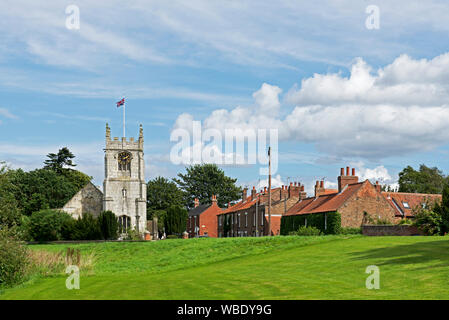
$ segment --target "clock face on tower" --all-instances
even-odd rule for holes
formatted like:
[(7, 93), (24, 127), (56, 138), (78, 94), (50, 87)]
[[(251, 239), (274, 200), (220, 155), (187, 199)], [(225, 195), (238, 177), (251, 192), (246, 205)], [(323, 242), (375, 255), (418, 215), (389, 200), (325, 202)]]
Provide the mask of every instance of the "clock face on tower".
[(118, 162), (123, 166), (125, 166), (129, 164), (131, 160), (131, 154), (128, 152), (122, 152), (118, 154)]

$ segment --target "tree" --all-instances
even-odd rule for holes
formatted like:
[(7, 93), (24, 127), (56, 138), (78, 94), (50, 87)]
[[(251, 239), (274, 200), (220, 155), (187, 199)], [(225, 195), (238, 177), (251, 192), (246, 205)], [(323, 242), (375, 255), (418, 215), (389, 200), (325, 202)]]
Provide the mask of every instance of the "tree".
[(63, 147), (63, 148), (59, 150), (57, 154), (53, 153), (50, 153), (46, 156), (50, 159), (45, 160), (44, 163), (45, 164), (44, 168), (53, 170), (59, 173), (63, 172), (64, 166), (74, 167), (77, 165), (72, 162), (72, 159), (76, 158), (75, 157), (71, 151), (66, 147)]
[(426, 234), (431, 235), (444, 235), (449, 233), (449, 184), (445, 184), (443, 188), (442, 197), (441, 203), (436, 202), (432, 203), (427, 202), (423, 207), (418, 207), (414, 209), (414, 215), (415, 219), (414, 224), (422, 231)]
[(235, 184), (237, 180), (226, 176), (222, 170), (215, 164), (197, 164), (197, 165), (186, 167), (186, 174), (178, 174), (179, 179), (174, 179), (174, 180), (185, 194), (185, 200), (189, 208), (194, 207), (194, 199), (198, 198), (201, 204), (210, 204), (212, 195), (216, 195), (219, 207), (224, 207), (229, 202), (240, 199), (241, 195), (241, 188), (236, 186)]
[(184, 196), (183, 191), (179, 189), (175, 182), (169, 180), (163, 177), (159, 176), (152, 180), (148, 181), (147, 186), (147, 208), (151, 210), (167, 210), (171, 205), (184, 206)]
[(59, 240), (63, 239), (62, 232), (62, 227), (66, 222), (66, 220), (70, 220), (73, 218), (67, 214), (67, 213), (55, 210), (47, 210), (49, 209), (36, 212), (31, 215), (30, 222), (30, 228), (29, 232), (32, 238), (36, 241), (50, 241)]
[(172, 205), (167, 211), (165, 218), (165, 228), (167, 235), (181, 235), (186, 229), (186, 225), (188, 217), (187, 210), (176, 205)]
[(14, 196), (13, 189), (14, 191), (14, 186), (11, 182), (10, 178), (10, 174), (11, 170), (4, 164), (0, 163), (1, 167), (0, 168), (0, 224), (9, 228), (11, 228), (19, 225), (21, 221), (21, 214), (18, 207), (17, 201)]
[(8, 174), (12, 185), (12, 192), (22, 213), (29, 216), (34, 212), (44, 209), (53, 208), (60, 208), (78, 192), (91, 178), (83, 173), (75, 170), (64, 171), (64, 175), (49, 169), (37, 169), (32, 171), (26, 172), (21, 169), (13, 170)]
[(399, 174), (399, 192), (423, 193), (436, 194), (441, 193), (444, 185), (448, 180), (446, 176), (436, 167), (430, 168), (421, 163), (419, 171), (414, 170), (411, 166), (408, 166), (402, 170)]
[(103, 239), (108, 240), (113, 240), (117, 239), (118, 235), (118, 222), (117, 218), (113, 212), (109, 211), (105, 211), (99, 214), (98, 221)]

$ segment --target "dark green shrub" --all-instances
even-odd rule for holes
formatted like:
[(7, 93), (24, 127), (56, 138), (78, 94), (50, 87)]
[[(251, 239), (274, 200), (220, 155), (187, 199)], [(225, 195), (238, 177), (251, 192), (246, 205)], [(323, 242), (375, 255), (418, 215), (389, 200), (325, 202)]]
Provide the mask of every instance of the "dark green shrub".
[(165, 230), (167, 234), (171, 234), (180, 235), (186, 230), (186, 224), (188, 217), (187, 210), (178, 206), (172, 205), (167, 211), (165, 218)]
[(118, 238), (118, 220), (114, 213), (110, 211), (105, 211), (100, 214), (98, 218), (98, 222), (101, 232), (102, 238), (106, 240), (114, 240)]
[(345, 235), (354, 234), (360, 234), (362, 233), (361, 228), (357, 228), (345, 227), (346, 228), (341, 228), (340, 233), (341, 234)]
[(29, 266), (28, 250), (22, 243), (15, 238), (8, 228), (4, 227), (0, 229), (0, 286), (7, 287), (18, 283), (24, 280)]
[(47, 209), (36, 212), (34, 212), (31, 216), (29, 224), (29, 231), (30, 237), (36, 241), (52, 241), (64, 239), (61, 233), (62, 226), (66, 221), (72, 219), (67, 213), (60, 211)]
[(292, 231), (296, 232), (300, 226), (310, 226), (319, 229), (322, 233), (327, 234), (339, 234), (341, 227), (341, 215), (337, 212), (331, 212), (327, 213), (321, 213), (305, 215), (283, 216), (281, 220), (281, 235), (287, 235)]
[(297, 233), (298, 236), (318, 236), (322, 233), (321, 232), (318, 228), (312, 227), (299, 226)]
[(179, 239), (179, 236), (171, 234), (172, 235), (169, 235), (165, 238), (168, 239)]
[(102, 239), (101, 230), (98, 221), (98, 219), (94, 218), (92, 214), (88, 213), (83, 213), (81, 217), (76, 220), (75, 221), (72, 237), (73, 240), (98, 240)]

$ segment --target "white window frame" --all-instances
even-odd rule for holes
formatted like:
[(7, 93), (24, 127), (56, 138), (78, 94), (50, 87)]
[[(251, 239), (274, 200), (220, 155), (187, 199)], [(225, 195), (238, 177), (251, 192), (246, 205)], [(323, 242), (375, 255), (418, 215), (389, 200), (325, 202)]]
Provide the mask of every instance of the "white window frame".
[(241, 225), (240, 213), (238, 213), (237, 217), (238, 215), (238, 226), (240, 229)]
[(245, 212), (245, 227), (248, 227), (248, 214), (249, 213)]

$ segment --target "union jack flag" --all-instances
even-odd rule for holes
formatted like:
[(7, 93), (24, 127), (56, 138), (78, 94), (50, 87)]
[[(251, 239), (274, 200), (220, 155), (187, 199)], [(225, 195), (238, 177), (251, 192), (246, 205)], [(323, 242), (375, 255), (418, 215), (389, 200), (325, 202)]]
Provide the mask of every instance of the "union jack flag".
[(117, 108), (125, 104), (125, 98), (122, 99), (115, 104), (117, 104)]

